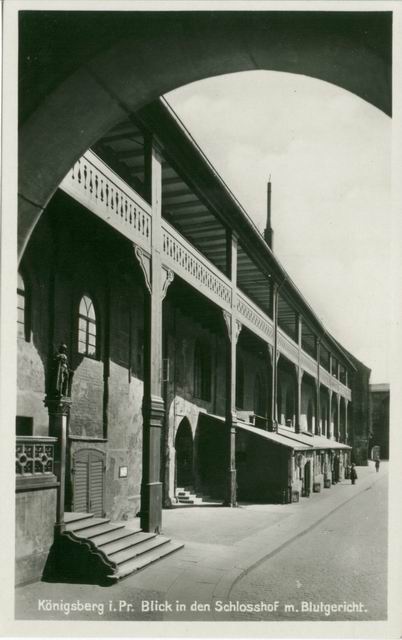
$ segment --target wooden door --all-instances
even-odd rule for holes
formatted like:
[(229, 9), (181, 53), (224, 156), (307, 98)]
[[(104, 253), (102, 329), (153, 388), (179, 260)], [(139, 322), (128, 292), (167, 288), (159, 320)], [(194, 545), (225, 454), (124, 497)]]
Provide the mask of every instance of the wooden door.
[(89, 512), (98, 517), (104, 516), (104, 482), (105, 456), (103, 452), (93, 449), (83, 449), (76, 452), (73, 459), (73, 510), (76, 512)]

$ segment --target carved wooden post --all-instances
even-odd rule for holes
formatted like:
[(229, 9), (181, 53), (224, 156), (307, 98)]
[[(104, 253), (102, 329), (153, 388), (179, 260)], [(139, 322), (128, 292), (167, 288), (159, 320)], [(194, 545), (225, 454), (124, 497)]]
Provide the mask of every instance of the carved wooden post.
[(336, 425), (336, 440), (339, 441), (340, 439), (340, 395), (338, 392), (336, 395), (337, 408)]
[(162, 394), (162, 306), (163, 294), (167, 287), (166, 278), (171, 281), (171, 273), (162, 268), (161, 261), (162, 236), (161, 221), (162, 163), (160, 152), (153, 145), (152, 152), (152, 210), (151, 233), (151, 256), (136, 246), (135, 253), (143, 270), (149, 294), (145, 306), (145, 325), (146, 329), (144, 374), (142, 482), (141, 487), (141, 526), (144, 531), (159, 532), (161, 527), (162, 507), (161, 458), (161, 437), (164, 420), (165, 410)]
[(227, 339), (226, 386), (226, 421), (227, 443), (227, 475), (225, 503), (228, 506), (236, 507), (237, 503), (236, 470), (236, 430), (237, 424), (236, 401), (236, 362), (237, 342), (242, 326), (237, 319), (237, 237), (231, 233), (231, 240), (229, 243), (229, 255), (232, 290), (231, 313), (224, 311), (223, 313), (227, 329)]
[(301, 390), (303, 374), (304, 372), (302, 368), (296, 366), (296, 417), (295, 432), (300, 434), (301, 430)]
[(329, 419), (328, 432), (328, 436), (332, 441), (334, 438), (334, 426), (332, 420), (332, 390), (328, 388), (328, 409)]
[(237, 423), (236, 400), (236, 349), (238, 337), (242, 327), (241, 323), (233, 318), (228, 312), (224, 311), (224, 317), (227, 328), (227, 342), (226, 383), (226, 419), (227, 441), (227, 481), (226, 485), (225, 506), (237, 507), (236, 472), (236, 462), (235, 458), (236, 448), (236, 431)]
[(49, 417), (49, 436), (58, 437), (55, 454), (55, 469), (59, 484), (57, 496), (57, 511), (55, 527), (55, 531), (56, 535), (62, 533), (65, 528), (64, 518), (65, 496), (66, 457), (67, 435), (67, 426), (71, 403), (72, 371), (68, 367), (67, 348), (63, 343), (59, 348), (59, 350), (52, 360), (50, 367), (47, 384), (47, 391), (44, 403), (48, 409)]
[(298, 344), (298, 366), (296, 367), (297, 385), (296, 405), (295, 428), (296, 433), (301, 433), (301, 409), (302, 379), (304, 371), (301, 367), (301, 360), (302, 338), (302, 318), (300, 314), (297, 314), (296, 319), (297, 342)]
[(275, 281), (272, 285), (272, 314), (274, 335), (274, 339), (272, 349), (272, 353), (270, 350), (272, 368), (271, 387), (270, 391), (271, 395), (270, 412), (268, 419), (268, 431), (277, 431), (278, 425), (277, 402), (278, 374), (278, 299), (279, 289), (278, 285)]
[(321, 406), (320, 383), (320, 342), (317, 338), (316, 345), (317, 372), (316, 385), (316, 417), (315, 432), (318, 436), (322, 434), (321, 415)]

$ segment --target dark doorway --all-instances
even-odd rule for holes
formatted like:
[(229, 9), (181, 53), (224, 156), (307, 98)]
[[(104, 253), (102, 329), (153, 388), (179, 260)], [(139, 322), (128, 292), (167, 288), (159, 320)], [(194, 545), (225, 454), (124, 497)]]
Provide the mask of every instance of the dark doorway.
[(335, 483), (339, 482), (340, 478), (340, 459), (339, 455), (336, 455), (334, 459), (334, 483)]
[(303, 490), (303, 494), (305, 498), (310, 496), (311, 474), (311, 463), (310, 461), (305, 463), (304, 470)]
[(189, 487), (193, 487), (193, 483), (194, 479), (193, 474), (193, 440), (191, 427), (189, 422), (185, 417), (181, 422), (178, 428), (175, 439), (176, 461), (176, 486), (182, 488)]

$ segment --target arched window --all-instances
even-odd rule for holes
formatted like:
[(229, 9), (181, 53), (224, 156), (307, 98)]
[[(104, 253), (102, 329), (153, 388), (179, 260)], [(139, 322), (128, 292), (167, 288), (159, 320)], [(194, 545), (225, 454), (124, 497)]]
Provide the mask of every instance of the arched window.
[(24, 280), (21, 274), (18, 272), (17, 287), (17, 337), (29, 341), (30, 337), (29, 306), (29, 302)]
[(239, 410), (244, 408), (244, 363), (242, 358), (238, 356), (237, 360), (236, 373), (236, 406)]
[(85, 294), (80, 301), (79, 310), (78, 335), (78, 352), (87, 356), (95, 358), (96, 356), (97, 334), (96, 315), (94, 305), (90, 297)]
[(194, 396), (208, 402), (211, 398), (211, 359), (209, 345), (201, 342), (202, 341), (197, 341), (195, 346), (194, 359)]

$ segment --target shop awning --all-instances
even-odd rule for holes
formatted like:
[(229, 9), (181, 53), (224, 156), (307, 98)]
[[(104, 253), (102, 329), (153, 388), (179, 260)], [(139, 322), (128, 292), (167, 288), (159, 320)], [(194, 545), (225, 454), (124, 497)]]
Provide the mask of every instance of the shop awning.
[(285, 437), (294, 441), (300, 443), (307, 445), (312, 449), (321, 449), (344, 450), (351, 450), (351, 447), (343, 443), (328, 439), (324, 437), (315, 435), (311, 435), (299, 433), (295, 433), (283, 430), (279, 426), (278, 433), (283, 437)]
[[(267, 431), (256, 427), (244, 421), (238, 420), (237, 424), (237, 428), (246, 431), (271, 442), (297, 451), (316, 450), (351, 450), (351, 447), (345, 444), (334, 441), (321, 436), (302, 434), (297, 434), (293, 432), (279, 428), (277, 432)], [(224, 417), (206, 413), (205, 416), (223, 423), (225, 422)]]
[(282, 435), (275, 432), (266, 431), (248, 424), (238, 420), (237, 424), (237, 428), (254, 434), (265, 439), (270, 441), (276, 444), (281, 445), (294, 450), (303, 450), (310, 449), (311, 447), (299, 442), (293, 440), (287, 437)]

